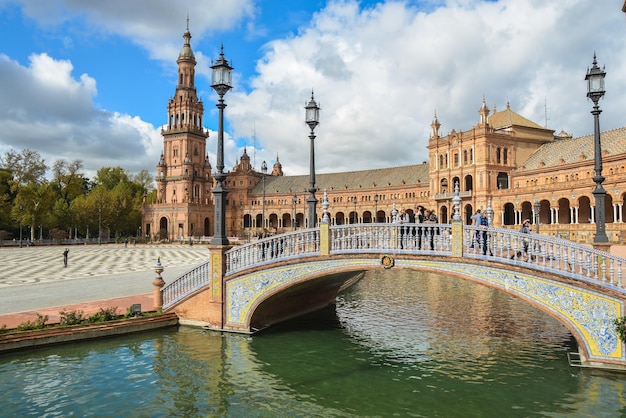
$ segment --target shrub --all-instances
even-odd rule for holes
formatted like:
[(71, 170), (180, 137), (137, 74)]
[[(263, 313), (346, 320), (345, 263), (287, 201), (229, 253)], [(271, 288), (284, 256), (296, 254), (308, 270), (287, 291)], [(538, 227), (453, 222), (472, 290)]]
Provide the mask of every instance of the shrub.
[(60, 316), (60, 325), (75, 325), (83, 323), (85, 319), (83, 315), (83, 311), (79, 310), (69, 311), (64, 310), (59, 312)]
[(102, 308), (97, 312), (89, 317), (87, 322), (92, 323), (103, 322), (112, 320), (117, 319), (118, 316), (117, 311), (117, 307), (112, 307), (108, 308)]
[(41, 329), (45, 328), (48, 317), (47, 315), (43, 316), (41, 314), (37, 313), (36, 312), (37, 317), (36, 321), (32, 322), (30, 320), (17, 326), (17, 331), (25, 331), (30, 330)]
[(626, 343), (626, 316), (623, 316), (625, 317), (618, 318), (614, 320), (615, 329), (617, 334), (619, 338), (622, 342)]

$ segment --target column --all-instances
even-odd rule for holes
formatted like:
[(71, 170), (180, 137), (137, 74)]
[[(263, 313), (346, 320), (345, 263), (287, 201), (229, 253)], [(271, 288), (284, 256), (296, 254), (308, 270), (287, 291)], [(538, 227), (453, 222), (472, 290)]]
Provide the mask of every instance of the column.
[(590, 223), (593, 224), (595, 224), (595, 209), (596, 211), (595, 205), (590, 207), (591, 209), (591, 219)]
[(555, 224), (559, 224), (559, 209), (560, 208), (556, 207), (554, 209), (554, 222)]

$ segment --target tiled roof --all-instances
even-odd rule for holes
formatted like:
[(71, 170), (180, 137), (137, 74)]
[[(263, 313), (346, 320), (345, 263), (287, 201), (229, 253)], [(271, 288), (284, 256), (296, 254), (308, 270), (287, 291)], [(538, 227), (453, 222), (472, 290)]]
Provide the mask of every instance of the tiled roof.
[[(552, 167), (560, 165), (573, 163), (581, 161), (594, 160), (594, 135), (592, 134), (576, 138), (557, 140), (553, 142), (545, 144), (532, 155), (523, 165), (526, 170), (532, 170), (547, 167)], [(611, 155), (624, 154), (626, 150), (626, 127), (616, 129), (600, 133), (602, 152)]]
[[(322, 194), (325, 189), (329, 192), (356, 191), (361, 189), (372, 190), (380, 189), (381, 193), (390, 187), (423, 184), (428, 186), (429, 176), (429, 163), (415, 165), (359, 171), (321, 174), (316, 174), (316, 187)], [(275, 194), (289, 194), (300, 193), (309, 186), (309, 175), (300, 175), (298, 176), (267, 176), (265, 181), (266, 193)], [(251, 192), (255, 195), (262, 195), (262, 182), (259, 182)]]
[(496, 111), (488, 117), (488, 121), (489, 125), (495, 129), (503, 128), (514, 125), (541, 129), (545, 129), (545, 128), (511, 110), (508, 104), (506, 110), (500, 111)]

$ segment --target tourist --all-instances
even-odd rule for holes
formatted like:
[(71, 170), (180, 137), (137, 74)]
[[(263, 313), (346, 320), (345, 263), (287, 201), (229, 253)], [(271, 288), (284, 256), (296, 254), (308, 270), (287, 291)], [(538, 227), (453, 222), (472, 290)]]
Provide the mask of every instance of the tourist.
[[(531, 233), (530, 221), (531, 220), (528, 219), (524, 220), (524, 221), (520, 230), (521, 233), (527, 234)], [(529, 244), (529, 240), (526, 236), (523, 239), (523, 251), (526, 255), (528, 252)]]
[[(481, 235), (480, 240), (482, 241), (482, 245), (483, 255), (486, 255), (488, 247), (489, 237), (487, 230), (489, 226), (489, 221), (486, 212), (483, 211), (479, 220), (479, 225), (481, 229)], [(490, 250), (490, 255), (493, 255), (491, 251)]]
[[(473, 223), (474, 226), (480, 226), (481, 211), (479, 208), (470, 218)], [(479, 240), (480, 236), (479, 237), (480, 231), (477, 230), (475, 233), (471, 243), (470, 248), (474, 248), (475, 242), (476, 244)]]
[(63, 253), (64, 265), (64, 267), (67, 267), (68, 263), (68, 256), (69, 250), (67, 247)]
[[(424, 222), (422, 223), (429, 224), (436, 224), (439, 222), (437, 216), (432, 209), (426, 209), (424, 212)], [(434, 236), (438, 227), (434, 226), (429, 226), (426, 231), (426, 232), (429, 237), (430, 250), (434, 250)]]

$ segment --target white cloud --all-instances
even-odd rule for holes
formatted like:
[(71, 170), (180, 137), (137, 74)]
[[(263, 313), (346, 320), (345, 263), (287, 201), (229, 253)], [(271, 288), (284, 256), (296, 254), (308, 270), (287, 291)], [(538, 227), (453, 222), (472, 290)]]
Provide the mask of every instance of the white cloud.
[[(426, 144), (435, 110), (445, 132), (470, 129), (478, 120), (478, 110), (484, 95), (490, 108), (503, 109), (508, 102), (520, 114), (543, 125), (547, 106), (548, 126), (558, 132), (563, 129), (577, 136), (592, 133), (591, 105), (586, 99), (585, 73), (595, 51), (607, 71), (607, 95), (602, 101), (601, 127), (606, 130), (624, 126), (623, 110), (626, 106), (626, 32), (623, 13), (615, 2), (579, 0), (442, 0), (379, 3), (363, 9), (355, 0), (332, 1), (290, 36), (267, 43), (256, 65), (257, 73), (250, 81), (235, 73), (235, 87), (227, 96), (226, 118), (232, 128), (225, 138), (226, 170), (243, 152), (237, 141), (256, 134), (257, 151), (248, 149), (248, 154), (271, 165), (278, 153), (286, 174), (308, 174), (309, 160), (309, 129), (304, 123), (304, 107), (313, 89), (322, 109), (320, 124), (316, 130), (316, 165), (319, 173), (419, 163), (427, 158)], [(51, 159), (75, 155), (96, 168), (115, 162), (131, 170), (154, 167), (163, 146), (158, 129), (136, 117), (95, 107), (96, 81), (87, 74), (73, 75), (72, 63), (42, 54), (32, 55), (30, 67), (24, 67), (5, 56), (0, 56), (0, 95), (13, 99), (0, 101), (1, 145), (50, 152)], [(183, 5), (169, 0), (134, 1), (120, 0), (103, 1), (63, 0), (49, 2), (23, 0), (23, 14), (45, 26), (61, 26), (67, 22), (83, 19), (82, 29), (106, 36), (111, 34), (131, 40), (171, 68), (181, 47), (181, 28), (189, 11), (199, 95), (212, 94), (208, 85), (210, 58), (217, 51), (200, 48), (202, 39), (240, 29), (242, 38), (264, 32), (264, 26), (254, 18), (265, 2), (249, 0), (218, 1), (190, 0)], [(213, 95), (205, 104), (205, 121), (217, 121)], [(74, 31), (63, 32), (63, 43), (72, 46)], [(206, 149), (214, 151), (217, 134), (212, 132)], [(211, 163), (215, 166), (215, 156), (210, 152)]]
[(607, 94), (603, 102), (603, 130), (624, 126), (624, 120), (620, 113), (626, 104), (626, 83), (622, 74), (626, 74), (624, 21), (618, 7), (610, 2), (523, 0), (448, 2), (427, 13), (406, 3), (389, 2), (361, 11), (354, 2), (331, 2), (295, 37), (276, 40), (267, 45), (265, 55), (257, 64), (258, 74), (251, 84), (253, 91), (229, 93), (227, 115), (233, 126), (235, 136), (250, 136), (253, 121), (261, 149), (257, 158), (272, 161), (278, 152), (286, 174), (308, 173), (308, 129), (304, 124), (304, 103), (309, 99), (312, 86), (322, 108), (316, 142), (316, 165), (319, 173), (418, 163), (429, 158), (426, 147), (433, 115), (436, 110), (444, 132), (469, 129), (478, 122), (478, 110), (484, 95), (490, 108), (503, 109), (509, 102), (515, 111), (543, 125), (547, 106), (548, 126), (558, 132), (563, 129), (577, 136), (590, 133), (593, 128), (584, 80), (586, 69), (591, 63), (593, 52), (597, 51), (600, 63), (607, 63)]
[(29, 149), (35, 150), (44, 156), (49, 165), (57, 159), (82, 160), (88, 176), (93, 176), (96, 170), (104, 166), (119, 165), (131, 172), (137, 172), (147, 167), (154, 167), (158, 159), (158, 150), (162, 147), (160, 133), (150, 124), (143, 121), (139, 118), (98, 109), (91, 100), (97, 95), (96, 81), (85, 73), (77, 78), (72, 75), (73, 66), (68, 60), (56, 60), (45, 54), (32, 54), (30, 58), (30, 67), (24, 67), (0, 54), (0, 97), (12, 99), (0, 101), (0, 123), (3, 127), (3, 132), (0, 136), (3, 151)]

